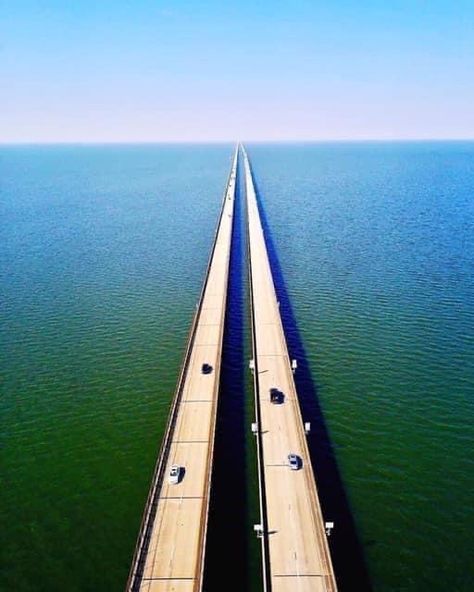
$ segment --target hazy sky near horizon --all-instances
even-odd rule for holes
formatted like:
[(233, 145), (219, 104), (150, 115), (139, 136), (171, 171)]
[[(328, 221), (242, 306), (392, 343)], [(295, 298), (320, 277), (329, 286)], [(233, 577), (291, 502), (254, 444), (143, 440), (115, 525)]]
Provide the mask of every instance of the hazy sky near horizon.
[(93, 0), (68, 1), (62, 0), (0, 0), (0, 142), (41, 142), (285, 140), (424, 138), (474, 138), (474, 1), (461, 0), (372, 0), (211, 1)]

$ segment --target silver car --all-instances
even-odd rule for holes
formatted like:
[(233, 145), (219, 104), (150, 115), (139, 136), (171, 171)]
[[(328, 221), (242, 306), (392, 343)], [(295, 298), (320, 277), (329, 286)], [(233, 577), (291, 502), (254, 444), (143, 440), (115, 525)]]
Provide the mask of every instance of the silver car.
[(290, 469), (294, 470), (298, 470), (302, 465), (302, 459), (297, 455), (291, 452), (288, 456), (288, 462)]
[(176, 484), (179, 482), (181, 474), (181, 467), (178, 465), (172, 465), (169, 474), (168, 480), (170, 484)]

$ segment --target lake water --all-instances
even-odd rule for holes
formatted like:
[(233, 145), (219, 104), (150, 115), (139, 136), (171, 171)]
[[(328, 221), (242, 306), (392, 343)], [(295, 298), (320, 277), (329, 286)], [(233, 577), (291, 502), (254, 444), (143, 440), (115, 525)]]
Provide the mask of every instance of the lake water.
[[(207, 260), (232, 154), (233, 146), (144, 146), (86, 146), (4, 147), (0, 148), (1, 396), (0, 590), (123, 590), (148, 489)], [(470, 591), (474, 586), (473, 550), (474, 430), (474, 142), (249, 145), (290, 349), (300, 361), (298, 384), (305, 412), (313, 420), (312, 451), (326, 517), (336, 522), (331, 541), (339, 565), (356, 574), (347, 557), (358, 544), (375, 591)], [(225, 357), (207, 571), (208, 590), (219, 590), (213, 567), (224, 535), (232, 540), (226, 565), (238, 571), (233, 589), (259, 590), (259, 548), (251, 528), (257, 520), (254, 443), (249, 428), (252, 415), (252, 394), (247, 368), (249, 354), (244, 209), (242, 203), (237, 215)]]

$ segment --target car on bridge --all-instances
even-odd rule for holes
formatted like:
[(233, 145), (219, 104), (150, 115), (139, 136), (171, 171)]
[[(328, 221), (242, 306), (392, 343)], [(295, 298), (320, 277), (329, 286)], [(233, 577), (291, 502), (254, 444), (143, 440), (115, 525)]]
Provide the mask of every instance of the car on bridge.
[(288, 456), (288, 464), (291, 470), (297, 470), (301, 468), (302, 464), (302, 459), (297, 454), (291, 453)]
[(182, 471), (182, 469), (179, 465), (173, 464), (170, 469), (168, 480), (170, 484), (175, 484), (179, 483)]
[(212, 372), (213, 368), (210, 364), (206, 363), (203, 363), (201, 369), (202, 374), (209, 374)]
[(274, 388), (270, 388), (270, 399), (271, 403), (278, 404), (282, 404), (284, 401), (284, 396), (283, 392), (278, 389), (279, 388)]

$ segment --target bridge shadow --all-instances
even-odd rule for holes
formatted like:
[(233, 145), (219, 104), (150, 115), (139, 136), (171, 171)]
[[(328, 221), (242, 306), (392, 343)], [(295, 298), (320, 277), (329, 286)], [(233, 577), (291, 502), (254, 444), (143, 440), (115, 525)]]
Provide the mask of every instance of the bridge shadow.
[(229, 276), (229, 284), (225, 322), (215, 443), (204, 580), (204, 591), (209, 592), (222, 592), (224, 579), (226, 591), (243, 591), (247, 590), (248, 537), (247, 517), (248, 513), (246, 461), (245, 398), (244, 328), (246, 319), (244, 284), (245, 262), (245, 245), (243, 225), (243, 209), (239, 169), (237, 176), (236, 194)]
[(318, 485), (318, 491), (324, 519), (328, 521), (334, 521), (335, 525), (329, 540), (330, 550), (339, 590), (343, 592), (355, 590), (368, 592), (373, 589), (370, 580), (363, 549), (358, 535), (333, 448), (318, 397), (318, 389), (312, 376), (303, 342), (294, 313), (279, 261), (277, 251), (258, 186), (252, 171), (258, 204), (277, 295), (279, 301), (283, 325), (291, 359), (297, 359), (298, 365), (295, 375), (295, 381), (304, 421), (311, 421), (311, 431), (308, 437), (309, 450)]

